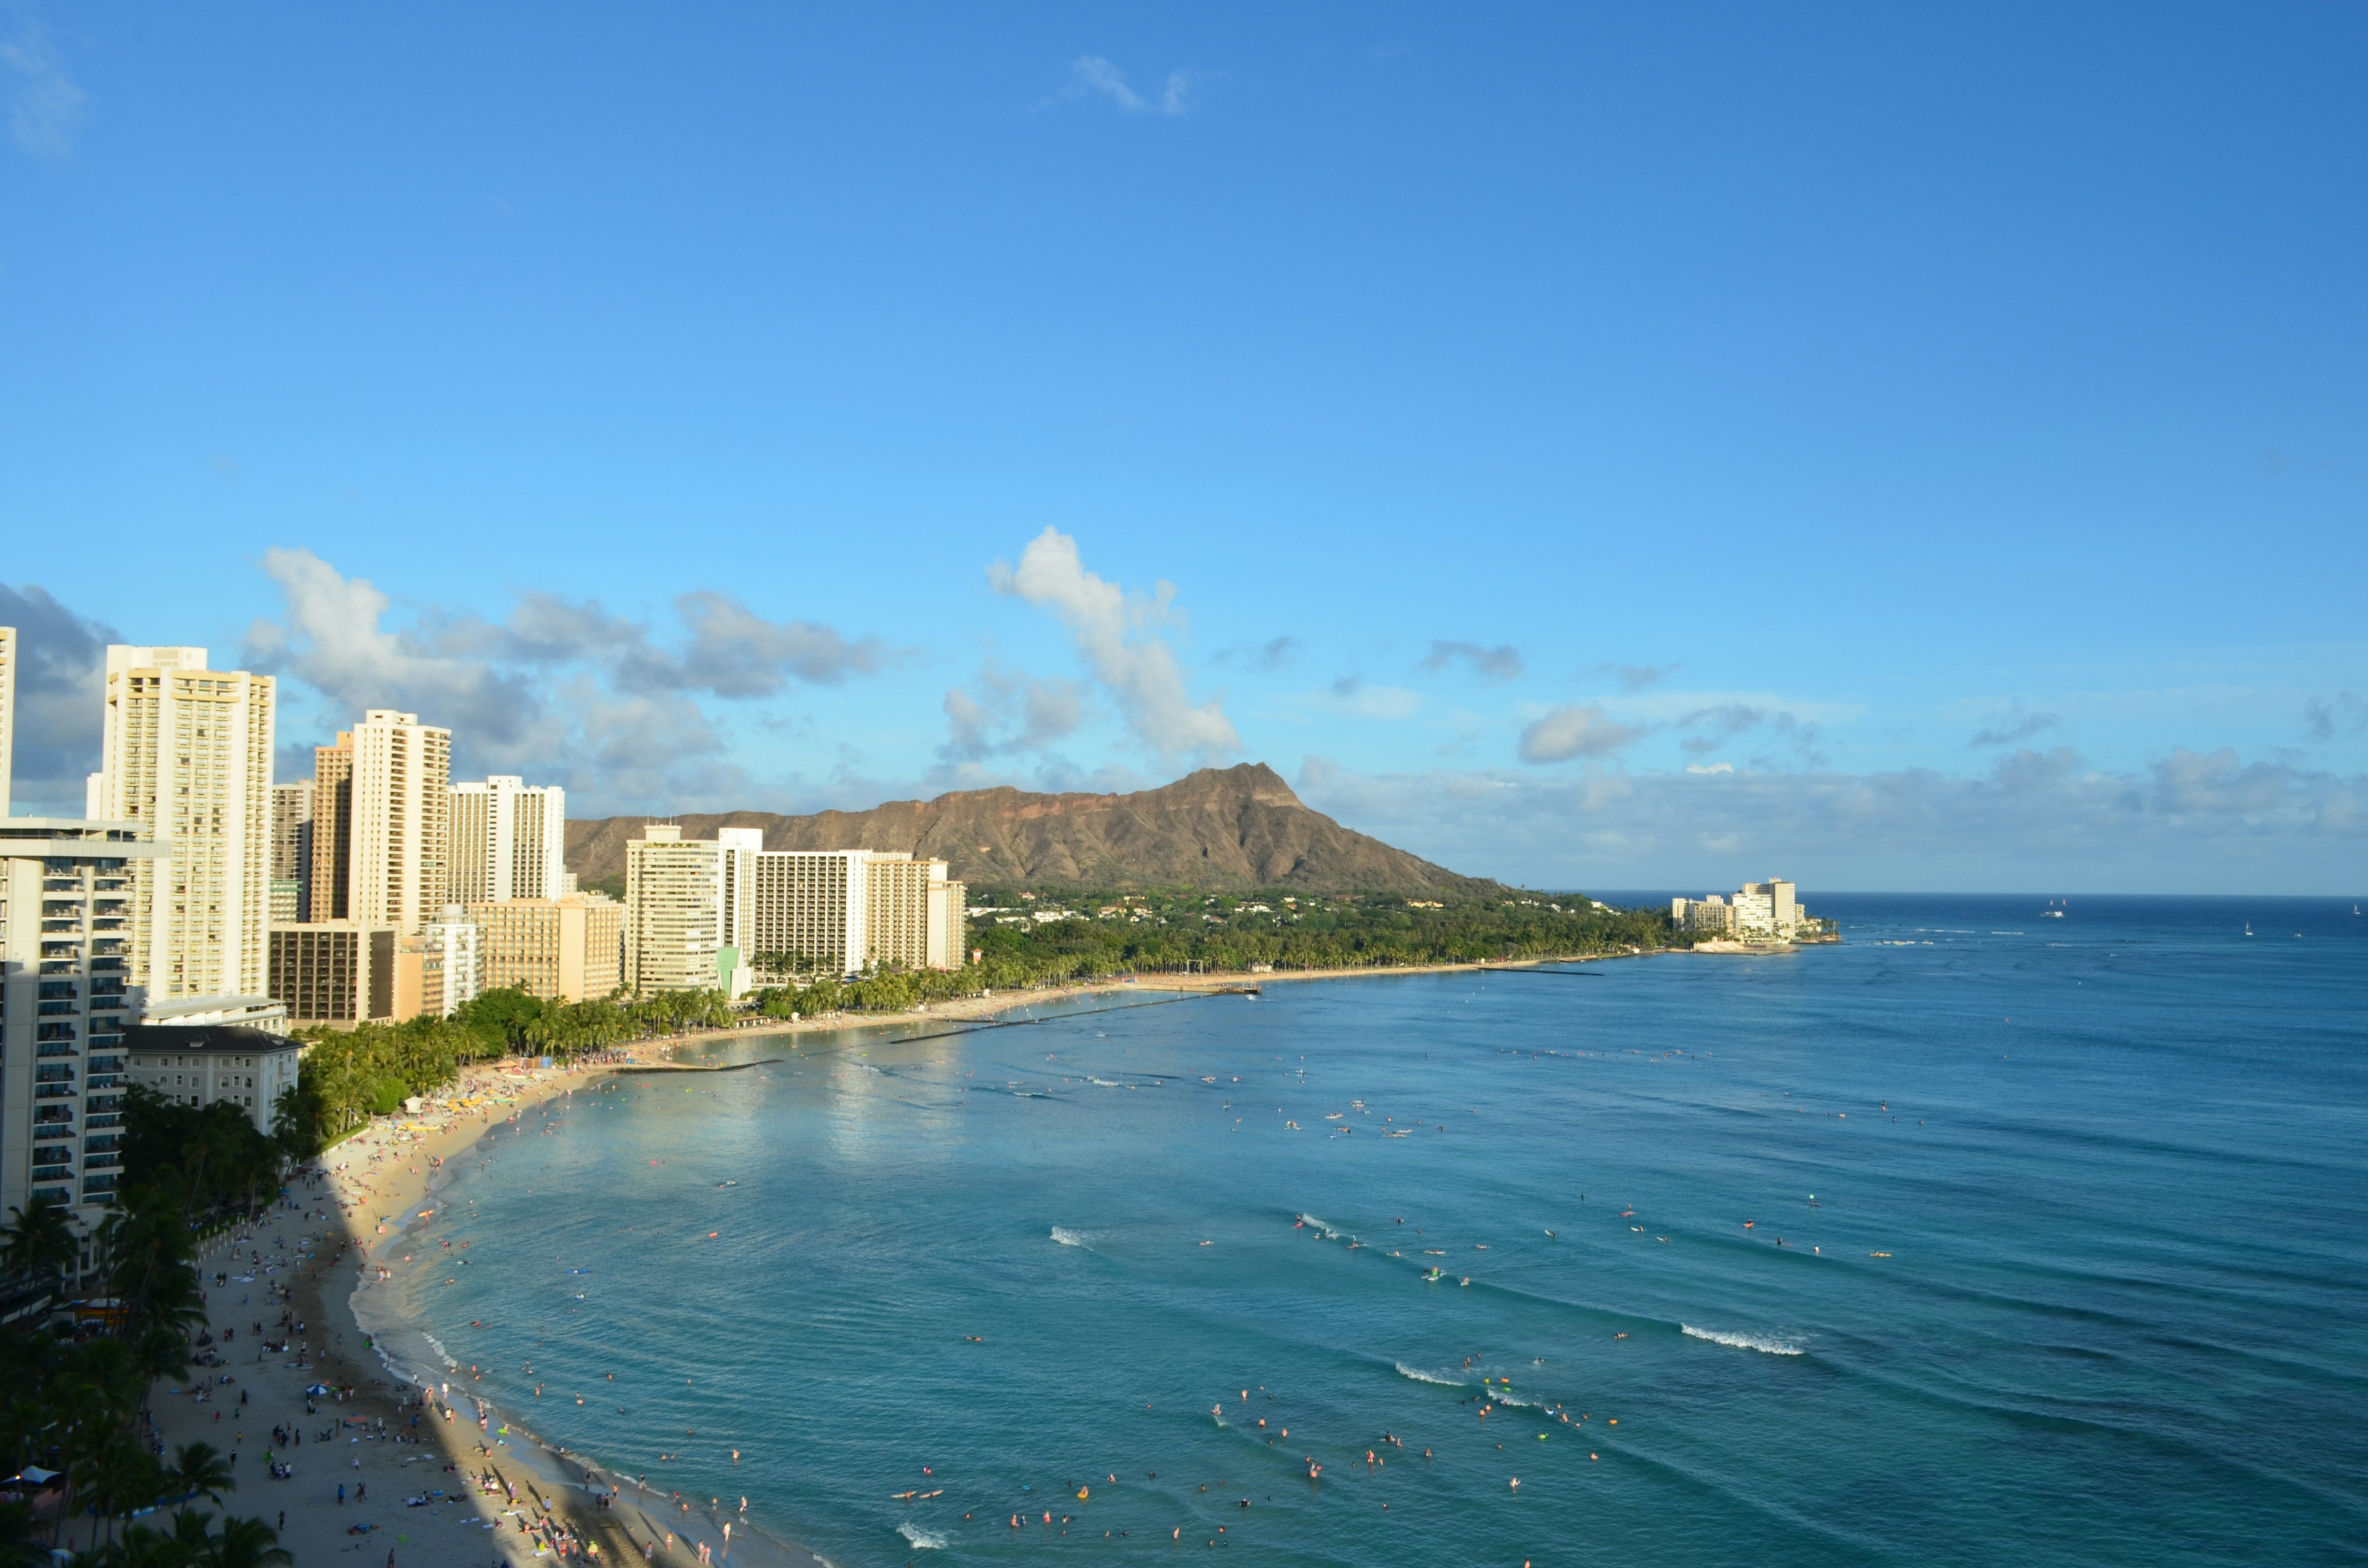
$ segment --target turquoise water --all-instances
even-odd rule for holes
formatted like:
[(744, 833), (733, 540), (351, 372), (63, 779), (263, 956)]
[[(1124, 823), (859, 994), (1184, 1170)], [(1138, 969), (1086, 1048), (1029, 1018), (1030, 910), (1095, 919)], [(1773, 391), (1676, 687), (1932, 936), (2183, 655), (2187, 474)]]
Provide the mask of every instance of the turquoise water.
[(2333, 902), (2091, 900), (2044, 920), (2036, 899), (1827, 899), (1850, 941), (1780, 958), (1673, 957), (1594, 965), (1583, 976), (1451, 975), (1293, 985), (904, 1044), (873, 1036), (734, 1043), (734, 1054), (791, 1059), (729, 1075), (630, 1079), (522, 1118), (455, 1177), (431, 1234), (472, 1243), (468, 1263), (404, 1280), (412, 1307), (490, 1396), (551, 1438), (700, 1501), (712, 1496), (839, 1562), (1105, 1561), (1208, 1541), (1256, 1563), (2357, 1562), (2368, 1540), (2368, 923)]

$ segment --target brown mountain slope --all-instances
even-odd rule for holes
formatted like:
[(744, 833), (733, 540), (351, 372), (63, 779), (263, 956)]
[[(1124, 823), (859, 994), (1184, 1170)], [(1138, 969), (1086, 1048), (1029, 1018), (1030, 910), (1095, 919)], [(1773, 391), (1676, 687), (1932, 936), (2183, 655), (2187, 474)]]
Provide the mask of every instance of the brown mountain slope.
[[(948, 860), (953, 875), (973, 884), (1124, 887), (1160, 885), (1225, 891), (1283, 886), (1315, 891), (1488, 895), (1502, 891), (1495, 881), (1461, 876), (1337, 824), (1303, 804), (1284, 781), (1263, 763), (1224, 769), (1203, 769), (1159, 789), (1129, 794), (1037, 794), (1007, 788), (948, 793), (928, 801), (892, 801), (870, 811), (790, 816), (747, 811), (677, 817), (687, 839), (711, 838), (718, 827), (761, 827), (767, 849), (869, 848), (906, 851)], [(655, 817), (623, 816), (567, 822), (566, 864), (587, 882), (623, 872), (626, 843)]]

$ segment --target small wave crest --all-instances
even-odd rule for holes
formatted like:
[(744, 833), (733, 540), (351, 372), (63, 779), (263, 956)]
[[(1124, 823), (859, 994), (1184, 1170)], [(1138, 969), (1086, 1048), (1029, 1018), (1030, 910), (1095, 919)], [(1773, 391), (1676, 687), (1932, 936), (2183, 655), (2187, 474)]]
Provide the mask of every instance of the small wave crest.
[(1297, 1218), (1315, 1230), (1324, 1240), (1338, 1240), (1341, 1233), (1328, 1223), (1311, 1214), (1302, 1213)]
[(1055, 1226), (1051, 1229), (1050, 1236), (1057, 1244), (1090, 1249), (1091, 1240), (1089, 1233), (1070, 1230), (1064, 1227)]
[(905, 1521), (898, 1526), (898, 1532), (915, 1548), (920, 1550), (942, 1550), (948, 1545), (944, 1537), (930, 1532), (909, 1521)]
[(1456, 1387), (1463, 1386), (1461, 1380), (1450, 1375), (1441, 1374), (1410, 1367), (1402, 1362), (1396, 1362), (1394, 1369), (1401, 1375), (1412, 1381), (1442, 1386)]
[(1681, 1323), (1680, 1327), (1684, 1335), (1732, 1347), (1748, 1349), (1772, 1355), (1799, 1356), (1806, 1353), (1801, 1346), (1783, 1340), (1766, 1336), (1714, 1331)]

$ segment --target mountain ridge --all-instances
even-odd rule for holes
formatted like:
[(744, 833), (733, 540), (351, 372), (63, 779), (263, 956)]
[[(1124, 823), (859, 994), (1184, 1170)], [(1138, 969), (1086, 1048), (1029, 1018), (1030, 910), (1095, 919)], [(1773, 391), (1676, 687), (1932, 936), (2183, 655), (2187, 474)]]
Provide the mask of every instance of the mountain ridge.
[(1501, 883), (1459, 874), (1347, 827), (1305, 805), (1274, 770), (1261, 762), (1198, 770), (1163, 787), (1124, 794), (1034, 793), (1008, 786), (950, 792), (929, 800), (889, 801), (868, 811), (790, 815), (752, 811), (571, 820), (566, 824), (566, 864), (586, 883), (623, 872), (626, 843), (647, 823), (676, 821), (690, 839), (711, 838), (719, 827), (759, 827), (768, 849), (867, 848), (905, 851), (946, 859), (953, 876), (975, 885), (1107, 888), (1187, 887), (1222, 892), (1278, 886), (1315, 892), (1443, 893), (1486, 897), (1505, 892)]

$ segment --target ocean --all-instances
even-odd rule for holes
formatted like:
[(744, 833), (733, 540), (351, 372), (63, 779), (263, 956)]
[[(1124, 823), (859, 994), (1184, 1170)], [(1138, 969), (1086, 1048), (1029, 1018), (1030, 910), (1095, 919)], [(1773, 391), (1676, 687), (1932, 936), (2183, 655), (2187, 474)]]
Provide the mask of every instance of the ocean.
[(842, 1565), (1118, 1560), (1209, 1542), (1256, 1564), (2328, 1563), (2368, 1560), (2368, 920), (2337, 901), (2076, 898), (2056, 920), (2035, 896), (1812, 898), (1845, 942), (1768, 957), (1655, 956), (1559, 972), (1417, 975), (1269, 986), (1261, 997), (1102, 996), (1016, 1027), (906, 1040), (870, 1032), (733, 1040), (713, 1061), (783, 1060), (724, 1074), (628, 1077), (528, 1113), (456, 1165), (397, 1298), (462, 1369), (444, 1375), (567, 1448), (789, 1539)]

